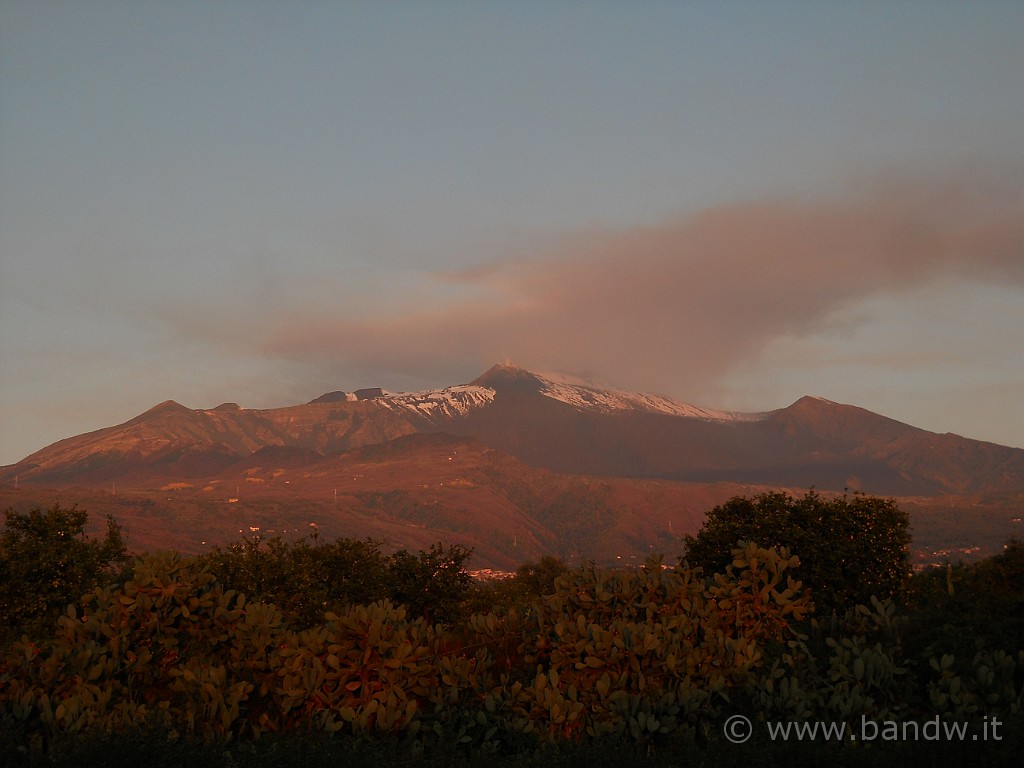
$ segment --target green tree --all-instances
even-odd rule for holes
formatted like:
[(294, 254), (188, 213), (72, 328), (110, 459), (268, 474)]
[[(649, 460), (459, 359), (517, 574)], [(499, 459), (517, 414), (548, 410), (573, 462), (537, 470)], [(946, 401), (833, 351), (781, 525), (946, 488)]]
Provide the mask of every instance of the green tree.
[(412, 616), (423, 616), (435, 622), (451, 623), (461, 615), (461, 607), (472, 580), (464, 565), (473, 552), (459, 545), (444, 546), (440, 543), (415, 554), (402, 550), (388, 556), (381, 551), (382, 542), (368, 539), (362, 541), (342, 538), (327, 544), (314, 537), (290, 543), (279, 537), (264, 539), (253, 537), (197, 557), (224, 587), (244, 593), (248, 599), (275, 604), (293, 627), (306, 628), (322, 623), (325, 612), (337, 612), (348, 605), (367, 604), (386, 599), (405, 605)]
[(1003, 552), (975, 563), (958, 563), (929, 569), (915, 575), (911, 578), (909, 593), (913, 616), (912, 644), (923, 649), (919, 654), (925, 658), (953, 654), (959, 659), (970, 659), (979, 647), (1005, 650), (1009, 652), (1024, 651), (1024, 542), (1012, 539), (1006, 543)]
[(431, 623), (454, 624), (462, 618), (462, 606), (469, 593), (472, 579), (465, 566), (472, 554), (472, 550), (458, 544), (446, 546), (440, 542), (414, 555), (403, 549), (390, 556), (389, 578), (391, 585), (389, 598), (407, 607), (412, 616), (425, 618)]
[(526, 594), (534, 597), (538, 597), (553, 594), (555, 590), (555, 582), (557, 578), (569, 572), (569, 568), (562, 559), (551, 555), (544, 555), (538, 563), (528, 562), (521, 565), (516, 572), (515, 581), (520, 589)]
[(338, 611), (350, 604), (368, 604), (388, 597), (388, 559), (380, 550), (380, 541), (341, 539), (325, 544), (315, 537), (290, 543), (276, 536), (271, 538), (246, 538), (223, 549), (219, 548), (197, 558), (225, 587), (245, 594), (248, 599), (271, 603), (279, 608), (293, 627), (305, 628), (320, 624), (327, 611)]
[(782, 492), (765, 493), (752, 498), (736, 497), (710, 511), (703, 526), (696, 536), (685, 536), (686, 557), (692, 565), (699, 565), (709, 572), (721, 572), (730, 561), (730, 549), (742, 540), (754, 542), (764, 547), (786, 547), (800, 558), (801, 564), (794, 574), (811, 590), (819, 612), (835, 610), (842, 611), (856, 604), (869, 604), (872, 594), (880, 599), (901, 598), (910, 573), (908, 547), (908, 516), (898, 508), (895, 500), (872, 497), (857, 493), (828, 500), (812, 490), (799, 499)]
[(45, 511), (35, 507), (26, 515), (9, 508), (5, 513), (5, 525), (0, 541), (0, 613), (6, 620), (1, 632), (10, 637), (26, 632), (38, 637), (50, 635), (55, 618), (69, 605), (97, 586), (113, 580), (128, 560), (128, 554), (118, 524), (108, 515), (105, 537), (95, 540), (84, 534), (89, 514), (75, 505), (65, 509), (58, 503)]
[(571, 571), (562, 559), (551, 555), (545, 555), (537, 562), (526, 562), (519, 566), (513, 576), (506, 578), (480, 581), (472, 585), (465, 606), (467, 614), (491, 612), (498, 614), (505, 614), (513, 607), (525, 610), (530, 608), (538, 599), (552, 594), (556, 591), (555, 582), (558, 577), (569, 573)]

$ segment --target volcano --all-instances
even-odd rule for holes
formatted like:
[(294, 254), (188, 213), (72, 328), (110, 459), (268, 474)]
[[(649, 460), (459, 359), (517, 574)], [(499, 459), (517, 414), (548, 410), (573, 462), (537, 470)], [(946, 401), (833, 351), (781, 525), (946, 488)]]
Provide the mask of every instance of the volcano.
[[(658, 395), (604, 388), (562, 376), (498, 364), (469, 383), (410, 393), (393, 393), (377, 387), (327, 393), (303, 404), (271, 409), (248, 409), (231, 402), (207, 409), (192, 409), (168, 400), (122, 424), (64, 439), (0, 470), (0, 479), (23, 488), (162, 493), (161, 504), (193, 493), (199, 507), (208, 500), (272, 500), (283, 510), (289, 501), (326, 497), (363, 515), (363, 528), (395, 539), (404, 527), (422, 526), (422, 538), (475, 528), (472, 518), (491, 519), (492, 537), (474, 534), (499, 561), (500, 538), (542, 553), (566, 544), (580, 551), (600, 540), (603, 554), (644, 549), (625, 532), (670, 527), (676, 536), (699, 526), (699, 513), (679, 489), (688, 488), (691, 498), (716, 504), (738, 489), (814, 489), (920, 499), (972, 499), (960, 505), (977, 507), (984, 500), (1024, 497), (1024, 450), (923, 430), (858, 407), (807, 395), (784, 408), (758, 413), (741, 413), (704, 408)], [(458, 473), (458, 455), (479, 457), (472, 471)], [(431, 513), (419, 497), (443, 487)], [(638, 505), (627, 514), (615, 505)]]

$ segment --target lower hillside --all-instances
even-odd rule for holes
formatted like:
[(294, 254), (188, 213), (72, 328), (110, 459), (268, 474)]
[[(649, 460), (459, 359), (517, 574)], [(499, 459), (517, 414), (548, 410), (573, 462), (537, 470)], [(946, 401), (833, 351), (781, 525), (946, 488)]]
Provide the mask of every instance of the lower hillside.
[[(708, 484), (559, 474), (531, 466), (471, 438), (434, 434), (412, 435), (328, 457), (290, 449), (263, 449), (212, 474), (171, 480), (164, 476), (131, 475), (99, 487), (41, 488), (24, 483), (0, 485), (0, 506), (26, 512), (31, 508), (79, 502), (99, 519), (110, 513), (121, 523), (125, 538), (134, 550), (169, 548), (192, 554), (254, 534), (296, 540), (316, 527), (324, 538), (375, 538), (396, 549), (422, 549), (441, 539), (474, 550), (474, 567), (512, 570), (520, 563), (552, 554), (574, 563), (593, 561), (603, 565), (640, 565), (653, 551), (678, 556), (680, 537), (696, 533), (707, 510), (733, 497), (780, 489), (725, 482)], [(901, 507), (910, 514), (916, 564), (976, 559), (998, 553), (1008, 536), (1024, 537), (1024, 493), (898, 498)]]

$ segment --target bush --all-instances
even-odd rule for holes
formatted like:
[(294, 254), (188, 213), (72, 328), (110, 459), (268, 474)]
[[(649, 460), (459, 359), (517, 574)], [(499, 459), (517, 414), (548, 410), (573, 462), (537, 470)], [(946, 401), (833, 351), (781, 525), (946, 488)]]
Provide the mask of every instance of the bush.
[(553, 594), (558, 577), (569, 573), (569, 569), (563, 560), (554, 556), (543, 556), (537, 563), (527, 562), (518, 567), (513, 577), (500, 579), (489, 579), (477, 582), (471, 585), (465, 604), (465, 615), (488, 612), (507, 613), (511, 608), (523, 609), (527, 608), (542, 596)]
[[(62, 614), (46, 640), (15, 640), (0, 654), (0, 763), (58, 765), (122, 764), (293, 765), (674, 765), (729, 765), (756, 759), (762, 764), (910, 765), (918, 754), (905, 744), (855, 743), (784, 744), (770, 741), (762, 728), (746, 746), (727, 744), (720, 728), (728, 715), (746, 713), (752, 720), (844, 722), (950, 720), (1004, 724), (1000, 742), (926, 745), (924, 765), (956, 765), (970, 755), (988, 765), (1017, 765), (1024, 742), (1024, 649), (976, 645), (972, 654), (929, 655), (929, 647), (916, 645), (893, 601), (873, 599), (826, 623), (810, 619), (810, 594), (794, 576), (801, 564), (792, 553), (745, 542), (730, 550), (730, 562), (710, 575), (685, 563), (671, 568), (652, 558), (641, 569), (610, 571), (591, 566), (563, 573), (545, 594), (506, 612), (476, 614), (449, 628), (387, 600), (342, 607), (311, 626), (295, 627), (279, 608), (224, 587), (204, 560), (163, 552), (136, 560), (130, 578), (95, 588)], [(977, 567), (980, 574), (1013, 575), (1018, 551), (1008, 548), (1007, 557)], [(432, 562), (429, 553), (409, 565)]]
[(711, 572), (718, 572), (729, 562), (731, 548), (739, 541), (752, 541), (764, 547), (786, 547), (801, 559), (795, 574), (811, 590), (819, 612), (826, 614), (834, 610), (841, 614), (857, 604), (869, 605), (872, 598), (902, 600), (909, 573), (908, 518), (891, 498), (887, 500), (856, 494), (829, 500), (812, 491), (798, 500), (782, 492), (765, 493), (753, 498), (737, 497), (711, 510), (697, 536), (684, 536), (686, 557), (690, 563)]
[(794, 638), (792, 623), (802, 621), (811, 605), (799, 584), (789, 576), (797, 561), (785, 552), (764, 550), (750, 543), (734, 550), (732, 562), (719, 574), (705, 580), (699, 572), (686, 567), (667, 569), (655, 558), (637, 571), (608, 571), (590, 566), (557, 578), (553, 594), (540, 599), (524, 616), (513, 612), (495, 627), (494, 616), (476, 617), (475, 628), (482, 637), (491, 632), (492, 658), (509, 658), (499, 648), (503, 632), (521, 635), (514, 667), (485, 698), (486, 720), (506, 731), (536, 734), (549, 741), (567, 738), (615, 738), (643, 744), (677, 733), (695, 734), (708, 725), (731, 690), (742, 687), (761, 665), (768, 648)]
[(472, 580), (465, 567), (472, 551), (459, 545), (446, 546), (440, 543), (414, 554), (404, 550), (388, 555), (381, 551), (382, 541), (341, 539), (326, 544), (315, 537), (288, 544), (280, 536), (267, 539), (256, 537), (238, 542), (225, 549), (218, 548), (196, 559), (226, 587), (244, 593), (250, 599), (276, 604), (294, 629), (318, 626), (328, 611), (338, 611), (350, 606), (388, 600), (405, 605), (412, 615), (447, 624), (461, 619), (461, 606), (468, 593)]
[(913, 641), (931, 656), (953, 653), (959, 655), (973, 655), (978, 646), (1008, 649), (1024, 649), (1024, 543), (1011, 539), (1000, 554), (972, 564), (949, 564), (944, 567), (930, 569), (915, 575), (911, 581), (909, 599), (915, 615)]
[(217, 547), (196, 560), (226, 587), (245, 594), (250, 599), (274, 604), (283, 612), (292, 627), (298, 629), (321, 625), (325, 613), (348, 605), (369, 603), (386, 597), (388, 590), (388, 561), (380, 550), (381, 541), (340, 539), (330, 543), (320, 542), (318, 538), (305, 539), (290, 544), (278, 536), (264, 539), (257, 536), (237, 542), (224, 549)]
[(64, 608), (98, 585), (113, 581), (129, 558), (118, 525), (108, 516), (105, 537), (100, 541), (85, 535), (88, 513), (73, 506), (67, 509), (56, 504), (44, 512), (36, 507), (25, 515), (8, 508), (5, 512), (5, 527), (0, 538), (0, 613), (5, 619), (0, 630), (0, 640), (14, 638), (25, 632), (38, 639), (46, 635)]

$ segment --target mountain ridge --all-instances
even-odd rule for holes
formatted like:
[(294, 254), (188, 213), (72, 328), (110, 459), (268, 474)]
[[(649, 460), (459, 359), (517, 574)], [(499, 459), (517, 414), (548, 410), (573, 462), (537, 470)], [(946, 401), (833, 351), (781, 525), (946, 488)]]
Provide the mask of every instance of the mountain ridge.
[(477, 550), (480, 564), (503, 567), (551, 553), (568, 558), (643, 559), (651, 550), (676, 555), (680, 535), (695, 532), (705, 511), (731, 497), (772, 490), (864, 493), (902, 498), (929, 552), (954, 544), (973, 552), (978, 535), (990, 550), (1000, 545), (1024, 502), (1024, 450), (924, 430), (858, 407), (806, 395), (785, 408), (750, 414), (705, 409), (659, 396), (600, 387), (500, 364), (466, 384), (408, 393), (392, 393), (380, 388), (329, 392), (305, 404), (252, 410), (233, 403), (195, 410), (168, 399), (121, 424), (60, 440), (0, 470), (0, 496), (23, 506), (32, 499), (75, 499), (124, 519), (131, 540), (163, 546), (172, 541), (186, 552), (251, 531), (299, 533), (313, 520), (326, 535), (381, 538), (406, 547), (424, 547), (438, 540), (457, 541)]
[(126, 422), (56, 442), (1, 470), (0, 478), (40, 484), (78, 482), (87, 485), (143, 474), (200, 476), (267, 447), (295, 448), (325, 456), (414, 434), (442, 432), (474, 438), (534, 466), (565, 473), (707, 482), (731, 481), (905, 494), (984, 492), (1024, 488), (1024, 451), (953, 435), (939, 435), (860, 408), (806, 395), (785, 408), (751, 414), (702, 408), (661, 396), (600, 387), (539, 374), (500, 363), (466, 384), (408, 393), (392, 393), (379, 388), (329, 392), (303, 405), (251, 410), (229, 402), (210, 409), (192, 409), (167, 399)]

